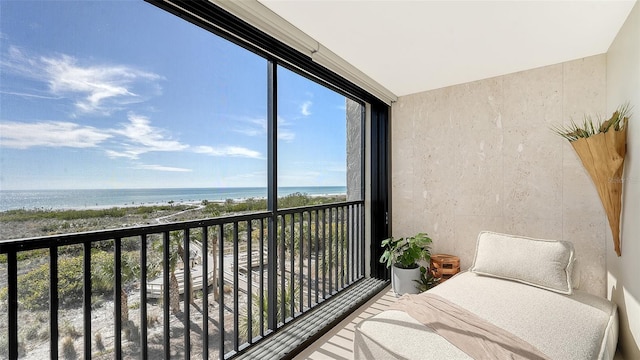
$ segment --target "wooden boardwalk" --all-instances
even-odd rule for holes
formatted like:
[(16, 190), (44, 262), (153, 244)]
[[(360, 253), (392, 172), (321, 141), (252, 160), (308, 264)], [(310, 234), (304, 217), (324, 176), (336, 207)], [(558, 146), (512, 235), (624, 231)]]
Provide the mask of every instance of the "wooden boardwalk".
[[(147, 298), (162, 298), (164, 289), (163, 278), (163, 273), (161, 272), (158, 277), (148, 282), (147, 283)], [(199, 263), (191, 268), (191, 272), (194, 289), (202, 289), (203, 283), (203, 278), (202, 265)], [(184, 286), (185, 272), (183, 268), (177, 268), (175, 272), (176, 278), (178, 281), (180, 295), (184, 293)], [(211, 285), (215, 282), (214, 275), (213, 258), (207, 254), (208, 276), (208, 284)], [(202, 249), (197, 244), (191, 243), (190, 246), (197, 254), (198, 258), (203, 259)]]

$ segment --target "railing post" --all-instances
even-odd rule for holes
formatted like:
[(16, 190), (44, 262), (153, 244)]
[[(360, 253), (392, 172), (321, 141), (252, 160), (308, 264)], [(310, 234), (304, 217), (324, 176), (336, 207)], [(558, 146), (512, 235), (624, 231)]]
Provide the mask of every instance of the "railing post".
[(225, 266), (224, 257), (224, 224), (220, 224), (218, 227), (217, 243), (218, 249), (218, 290), (218, 311), (219, 335), (219, 359), (225, 359), (225, 326), (224, 313), (225, 309), (224, 296), (224, 270)]
[(121, 293), (122, 289), (121, 266), (121, 237), (114, 238), (114, 318), (114, 356), (118, 359), (122, 359), (122, 324), (123, 326), (122, 317), (122, 310)]
[[(238, 295), (239, 293), (239, 245), (239, 225), (237, 221), (233, 221), (233, 233), (232, 237), (233, 241), (233, 320), (234, 334), (232, 339), (233, 349), (237, 353), (239, 349), (239, 299)], [(248, 295), (250, 299), (250, 294), (248, 294)], [(251, 317), (251, 314), (247, 315)]]
[(252, 283), (252, 240), (252, 220), (248, 220), (247, 223), (247, 290), (247, 324), (247, 342), (251, 345), (253, 342), (253, 319), (252, 304), (253, 300)]
[(7, 266), (8, 274), (8, 332), (9, 330), (8, 339), (8, 352), (9, 359), (18, 359), (18, 288), (17, 275), (18, 271), (17, 266), (17, 252), (16, 247), (11, 246), (7, 254), (7, 258), (8, 262)]
[(260, 236), (259, 241), (260, 253), (259, 272), (260, 276), (259, 285), (259, 301), (260, 317), (259, 321), (260, 327), (260, 336), (264, 338), (264, 311), (261, 309), (264, 309), (264, 246), (264, 217), (260, 221)]
[(59, 337), (58, 324), (58, 307), (59, 303), (58, 292), (58, 247), (54, 245), (51, 245), (49, 250), (50, 262), (49, 266), (50, 286), (50, 302), (49, 306), (50, 328), (50, 354), (52, 358), (57, 358), (58, 352), (58, 341)]
[[(91, 339), (91, 283), (91, 242), (85, 242), (83, 245), (83, 279), (84, 283), (83, 288), (83, 298), (84, 330), (83, 328), (84, 339)], [(91, 358), (91, 340), (84, 340), (84, 358), (87, 359)]]
[(190, 233), (189, 228), (185, 228), (183, 232), (183, 250), (184, 248), (183, 268), (184, 296), (183, 294), (184, 316), (184, 359), (189, 360), (191, 351), (190, 334), (190, 303), (193, 301), (192, 296), (192, 286), (191, 281), (192, 277), (191, 270), (191, 260), (190, 237)]
[[(286, 280), (285, 255), (286, 218), (285, 213), (279, 217), (280, 221), (279, 220), (280, 225), (279, 226), (281, 233), (278, 250), (278, 255), (279, 259), (278, 264), (278, 270), (280, 271), (280, 275), (278, 277), (280, 281), (280, 293), (281, 295), (279, 307), (281, 315), (280, 315), (283, 325), (286, 321)], [(277, 297), (275, 298), (277, 302)]]
[(147, 234), (143, 233), (140, 238), (141, 242), (140, 249), (140, 260), (141, 264), (140, 271), (140, 326), (141, 338), (140, 336), (141, 346), (140, 359), (148, 359), (148, 346), (147, 348), (148, 340), (148, 328), (147, 323), (148, 319), (147, 308)]
[(163, 234), (163, 291), (163, 337), (163, 356), (166, 360), (170, 358), (170, 308), (171, 304), (170, 299), (170, 256), (170, 232), (166, 230)]
[(267, 205), (267, 210), (271, 212), (268, 223), (267, 256), (268, 260), (267, 267), (267, 311), (268, 317), (267, 321), (269, 330), (275, 331), (277, 327), (277, 215), (277, 112), (277, 64), (275, 60), (269, 60), (267, 63), (267, 73), (268, 77), (267, 82), (267, 104), (268, 108), (267, 115), (268, 188)]
[[(209, 359), (209, 318), (208, 305), (209, 307), (208, 298), (209, 294), (208, 290), (209, 284), (209, 268), (208, 263), (209, 257), (208, 238), (209, 240), (208, 227), (204, 226), (202, 228), (202, 251), (201, 255), (202, 261), (202, 271), (203, 277), (202, 290), (203, 294), (202, 301), (202, 314), (203, 318), (202, 331), (202, 359)], [(214, 287), (216, 286), (214, 282)]]

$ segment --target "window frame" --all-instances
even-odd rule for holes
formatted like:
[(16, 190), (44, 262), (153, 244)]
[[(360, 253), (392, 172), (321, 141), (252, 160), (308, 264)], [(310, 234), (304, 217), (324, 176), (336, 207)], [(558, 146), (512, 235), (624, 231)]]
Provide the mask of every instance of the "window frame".
[[(377, 259), (381, 241), (389, 236), (391, 232), (390, 214), (392, 210), (390, 201), (391, 137), (391, 107), (382, 100), (357, 85), (315, 62), (311, 58), (273, 37), (261, 31), (209, 1), (167, 0), (145, 0), (145, 1), (250, 51), (266, 59), (268, 71), (268, 140), (268, 167), (267, 206), (275, 218), (278, 212), (277, 203), (277, 67), (281, 66), (359, 103), (363, 107), (362, 148), (361, 173), (362, 179), (361, 190), (370, 213), (364, 221), (369, 230), (369, 239), (371, 275), (378, 278), (389, 279), (389, 273), (379, 266)], [(377, 130), (370, 133), (371, 125)], [(367, 140), (371, 145), (368, 149)]]

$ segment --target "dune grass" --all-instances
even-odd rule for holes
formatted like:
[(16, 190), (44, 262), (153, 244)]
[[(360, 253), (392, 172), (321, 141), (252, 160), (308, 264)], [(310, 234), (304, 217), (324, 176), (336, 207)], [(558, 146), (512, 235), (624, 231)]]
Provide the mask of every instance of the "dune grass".
[(581, 138), (587, 138), (600, 133), (605, 133), (612, 129), (615, 131), (619, 131), (624, 129), (631, 114), (631, 108), (628, 102), (618, 108), (609, 119), (604, 121), (598, 116), (594, 119), (591, 115), (585, 115), (582, 124), (578, 124), (572, 120), (570, 124), (566, 125), (552, 127), (552, 131), (569, 141), (572, 142)]

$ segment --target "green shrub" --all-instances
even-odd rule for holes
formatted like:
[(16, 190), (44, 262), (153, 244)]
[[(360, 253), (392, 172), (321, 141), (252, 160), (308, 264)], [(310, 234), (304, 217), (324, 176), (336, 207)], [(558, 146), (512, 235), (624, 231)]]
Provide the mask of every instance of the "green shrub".
[(140, 307), (141, 305), (139, 301), (138, 301), (131, 303), (129, 306), (129, 308), (133, 310), (140, 309)]
[[(109, 252), (97, 250), (92, 252), (92, 267), (91, 271), (92, 279), (92, 289), (96, 292), (104, 294), (112, 293), (114, 284), (114, 257), (112, 252)], [(123, 284), (133, 281), (139, 278), (140, 274), (140, 264), (139, 255), (137, 251), (122, 252), (121, 263), (121, 279)]]
[(115, 218), (119, 217), (123, 217), (129, 214), (150, 214), (156, 211), (169, 210), (186, 210), (194, 207), (187, 205), (181, 205), (175, 206), (162, 205), (158, 206), (144, 206), (124, 208), (118, 207), (103, 209), (67, 210), (37, 209), (31, 210), (19, 209), (0, 212), (0, 222), (9, 221), (23, 221), (47, 219), (64, 220), (93, 219), (96, 218), (111, 217)]
[[(21, 261), (29, 259), (33, 257), (36, 258), (47, 256), (48, 256), (48, 249), (35, 249), (37, 250), (24, 251), (18, 252), (16, 258), (17, 256), (17, 261)], [(8, 260), (8, 258), (7, 254), (0, 254), (0, 264), (6, 264)]]
[[(75, 307), (81, 305), (83, 297), (83, 256), (77, 256), (66, 258), (58, 258), (58, 290), (59, 304), (61, 308)], [(21, 306), (28, 310), (47, 310), (49, 302), (49, 263), (41, 265), (18, 277), (18, 296)], [(108, 294), (113, 293), (114, 277), (114, 262), (113, 253), (99, 250), (93, 250), (91, 262), (92, 290), (97, 293)], [(140, 273), (139, 254), (135, 252), (123, 252), (122, 257), (122, 284), (136, 280)], [(5, 287), (0, 290), (0, 301), (6, 301), (9, 290)]]
[(141, 207), (143, 206), (135, 208), (135, 213), (141, 215), (150, 214), (154, 212), (156, 208), (152, 207)]
[[(18, 297), (23, 308), (29, 310), (44, 310), (48, 309), (49, 299), (49, 263), (40, 266), (22, 275), (18, 276)], [(60, 259), (58, 263), (59, 276), (58, 277), (58, 295), (61, 307), (73, 305), (82, 300), (82, 258)], [(0, 300), (5, 300), (8, 294), (8, 288), (0, 289)]]
[(310, 204), (310, 199), (308, 194), (304, 194), (299, 192), (297, 192), (285, 196), (278, 199), (278, 208), (290, 208), (304, 206)]

